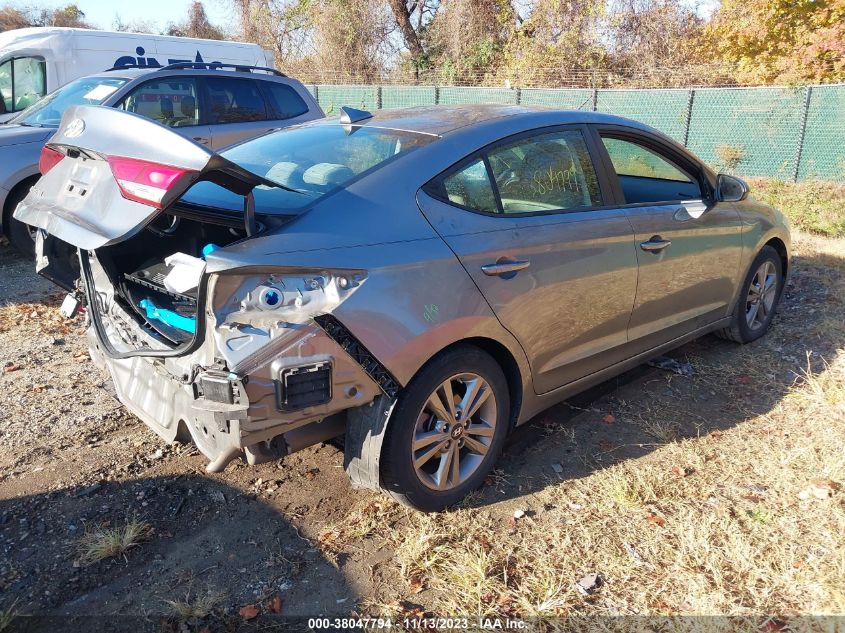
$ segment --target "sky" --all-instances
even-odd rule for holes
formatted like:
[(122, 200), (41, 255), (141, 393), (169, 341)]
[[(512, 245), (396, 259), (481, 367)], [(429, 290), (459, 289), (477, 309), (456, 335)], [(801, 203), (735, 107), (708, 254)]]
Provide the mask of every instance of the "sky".
[[(187, 17), (192, 0), (124, 0), (120, 1), (96, 0), (35, 0), (31, 2), (12, 2), (21, 6), (43, 6), (51, 8), (63, 7), (69, 4), (76, 4), (85, 14), (85, 20), (104, 30), (112, 30), (115, 17), (118, 13), (124, 23), (138, 21), (151, 22), (162, 29), (169, 23), (180, 22)], [(207, 0), (203, 3), (211, 23), (223, 27), (231, 22), (231, 12), (221, 0)]]

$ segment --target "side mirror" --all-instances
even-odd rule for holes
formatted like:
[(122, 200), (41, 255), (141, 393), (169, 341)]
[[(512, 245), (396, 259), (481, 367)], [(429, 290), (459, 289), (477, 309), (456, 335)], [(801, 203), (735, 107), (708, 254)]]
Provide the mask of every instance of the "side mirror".
[(716, 197), (717, 201), (724, 202), (738, 202), (747, 198), (749, 192), (749, 188), (746, 182), (737, 177), (719, 173), (717, 178)]

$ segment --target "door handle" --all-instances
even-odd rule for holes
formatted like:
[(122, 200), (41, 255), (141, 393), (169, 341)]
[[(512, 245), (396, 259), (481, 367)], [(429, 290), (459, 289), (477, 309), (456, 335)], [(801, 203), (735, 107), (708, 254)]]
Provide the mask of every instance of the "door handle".
[(489, 264), (481, 266), (481, 269), (483, 273), (489, 276), (502, 276), (510, 273), (514, 273), (527, 268), (531, 265), (529, 261), (521, 261), (501, 260), (493, 264)]
[(640, 248), (645, 251), (650, 252), (659, 252), (671, 245), (671, 241), (662, 239), (658, 234), (646, 241), (640, 243)]

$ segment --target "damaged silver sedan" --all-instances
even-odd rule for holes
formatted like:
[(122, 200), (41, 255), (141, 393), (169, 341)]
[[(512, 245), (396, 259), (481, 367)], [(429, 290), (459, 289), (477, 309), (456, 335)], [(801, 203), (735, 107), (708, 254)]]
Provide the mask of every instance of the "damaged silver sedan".
[(235, 458), (261, 463), (343, 434), (346, 470), (357, 486), (385, 490), (398, 500), (426, 511), (454, 504), (480, 484), (491, 470), (509, 431), (552, 404), (698, 336), (715, 331), (738, 342), (753, 341), (768, 330), (789, 269), (789, 229), (781, 213), (751, 200), (741, 179), (715, 174), (682, 147), (648, 127), (615, 116), (504, 106), (386, 110), (372, 114), (344, 107), (340, 119), (318, 121), (271, 133), (217, 154), (146, 119), (113, 109), (84, 106), (69, 110), (41, 157), (42, 178), (14, 214), (39, 230), (37, 268), (69, 292), (63, 308), (69, 315), (85, 304), (92, 358), (109, 368), (119, 399), (166, 441), (194, 441), (217, 473)]

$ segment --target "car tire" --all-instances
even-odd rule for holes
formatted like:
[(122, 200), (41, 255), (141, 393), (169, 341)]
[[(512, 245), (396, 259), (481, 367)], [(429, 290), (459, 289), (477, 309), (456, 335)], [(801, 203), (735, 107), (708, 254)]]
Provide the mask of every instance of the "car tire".
[(20, 187), (7, 200), (7, 208), (10, 210), (4, 220), (4, 231), (14, 249), (23, 256), (33, 260), (35, 256), (35, 244), (28, 225), (14, 218), (13, 215), (14, 211), (21, 201), (25, 198), (29, 191), (30, 187)]
[[(722, 338), (743, 344), (759, 339), (767, 332), (770, 326), (783, 290), (784, 277), (782, 261), (778, 252), (769, 245), (763, 247), (754, 260), (743, 282), (742, 290), (736, 305), (730, 326), (715, 332)], [(760, 293), (761, 282), (767, 287)]]
[[(457, 503), (482, 484), (496, 462), (509, 429), (511, 415), (508, 385), (502, 369), (492, 357), (476, 347), (460, 346), (441, 354), (425, 365), (400, 394), (390, 418), (381, 453), (380, 467), (381, 485), (384, 491), (400, 503), (427, 512), (442, 510)], [(446, 407), (447, 388), (452, 394), (454, 414)], [(435, 415), (431, 409), (439, 409), (442, 415)], [(470, 409), (466, 416), (463, 408)]]

